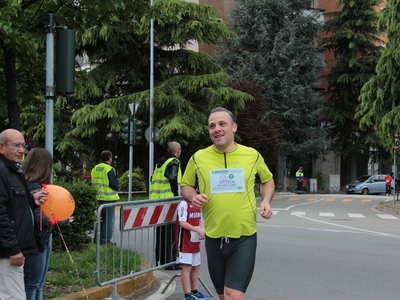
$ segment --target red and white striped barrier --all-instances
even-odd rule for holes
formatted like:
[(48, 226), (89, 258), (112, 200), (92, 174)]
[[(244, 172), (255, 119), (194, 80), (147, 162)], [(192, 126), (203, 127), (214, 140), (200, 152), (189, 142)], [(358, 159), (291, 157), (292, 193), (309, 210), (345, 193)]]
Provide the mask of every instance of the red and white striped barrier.
[(122, 212), (123, 216), (123, 223), (122, 230), (128, 230), (143, 227), (166, 223), (176, 221), (178, 203), (174, 203), (170, 204), (165, 204), (157, 205), (142, 207), (124, 207)]

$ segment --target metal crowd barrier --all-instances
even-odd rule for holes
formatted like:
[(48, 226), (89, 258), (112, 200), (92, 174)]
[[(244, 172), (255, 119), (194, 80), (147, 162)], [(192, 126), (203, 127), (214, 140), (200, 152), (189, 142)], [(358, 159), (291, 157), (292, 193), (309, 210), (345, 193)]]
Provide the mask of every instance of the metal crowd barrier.
[[(95, 279), (98, 286), (105, 286), (112, 285), (112, 293), (108, 299), (123, 299), (118, 294), (118, 282), (161, 269), (175, 264), (176, 256), (173, 250), (175, 246), (171, 242), (170, 234), (175, 236), (175, 232), (172, 232), (173, 226), (176, 222), (177, 210), (181, 197), (174, 197), (165, 199), (118, 202), (101, 205), (98, 209), (94, 232), (96, 237), (100, 237), (100, 224), (102, 211), (108, 208), (114, 208), (115, 212), (115, 221), (113, 232), (112, 243), (103, 245), (99, 238), (95, 238), (96, 248), (96, 260)], [(199, 276), (199, 281), (207, 291), (212, 298), (212, 293)], [(169, 261), (163, 262), (156, 260), (161, 257), (165, 257)], [(164, 293), (166, 289), (178, 275), (172, 278), (162, 293)], [(164, 243), (165, 247), (161, 247), (157, 246), (157, 238), (160, 245)]]

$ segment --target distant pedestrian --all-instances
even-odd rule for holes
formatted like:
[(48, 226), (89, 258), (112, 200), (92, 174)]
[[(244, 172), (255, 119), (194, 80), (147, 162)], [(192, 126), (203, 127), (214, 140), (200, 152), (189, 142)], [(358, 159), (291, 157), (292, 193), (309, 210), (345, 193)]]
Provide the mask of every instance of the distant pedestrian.
[(205, 239), (205, 232), (202, 223), (202, 217), (200, 209), (194, 208), (192, 204), (186, 200), (182, 200), (179, 205), (177, 219), (177, 235), (176, 239), (177, 243), (177, 251), (178, 255), (177, 262), (182, 265), (181, 279), (184, 295), (184, 300), (208, 299), (209, 296), (198, 291), (198, 275), (201, 263), (200, 246), (200, 241)]
[(392, 193), (392, 183), (393, 179), (391, 175), (392, 174), (387, 173), (386, 178), (385, 176), (386, 192), (386, 196), (390, 196)]
[(298, 194), (302, 193), (302, 187), (304, 175), (302, 167), (299, 167), (298, 171), (296, 173), (297, 188), (297, 192)]

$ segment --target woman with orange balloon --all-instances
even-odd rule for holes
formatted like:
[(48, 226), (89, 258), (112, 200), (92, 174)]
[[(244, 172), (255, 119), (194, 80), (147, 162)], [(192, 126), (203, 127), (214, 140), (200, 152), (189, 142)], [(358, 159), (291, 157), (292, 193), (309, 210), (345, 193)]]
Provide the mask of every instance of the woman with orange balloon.
[(26, 300), (37, 300), (43, 298), (43, 287), (45, 280), (50, 258), (52, 237), (52, 231), (55, 225), (60, 226), (73, 222), (74, 218), (72, 214), (74, 210), (75, 206), (74, 200), (69, 192), (63, 188), (55, 185), (50, 185), (52, 174), (52, 169), (53, 161), (51, 153), (47, 150), (43, 148), (35, 148), (28, 153), (27, 157), (22, 166), (29, 190), (33, 194), (38, 191), (44, 189), (49, 191), (48, 197), (46, 203), (39, 208), (35, 208), (35, 220), (39, 225), (40, 230), (39, 235), (44, 250), (38, 255), (25, 257), (24, 270), (24, 275), (26, 296)]

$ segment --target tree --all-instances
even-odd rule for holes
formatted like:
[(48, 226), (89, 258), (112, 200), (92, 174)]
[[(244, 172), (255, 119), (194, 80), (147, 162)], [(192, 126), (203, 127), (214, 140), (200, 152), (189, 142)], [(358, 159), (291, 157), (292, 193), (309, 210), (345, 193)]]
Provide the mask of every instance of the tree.
[(329, 106), (326, 112), (326, 121), (331, 124), (330, 131), (330, 137), (333, 141), (332, 146), (336, 153), (345, 157), (354, 155), (358, 156), (362, 153), (369, 154), (369, 147), (377, 144), (374, 138), (373, 130), (361, 131), (358, 125), (359, 121), (354, 117), (359, 101), (360, 91), (363, 86), (375, 73), (375, 67), (377, 62), (381, 41), (378, 36), (378, 30), (377, 26), (378, 14), (374, 9), (382, 0), (339, 0), (336, 5), (341, 10), (334, 12), (326, 13), (327, 20), (321, 29), (327, 36), (320, 41), (324, 51), (333, 55), (332, 63), (335, 63), (329, 74), (325, 76), (328, 86), (325, 93)]
[[(41, 1), (37, 0), (27, 1), (0, 0), (0, 71), (0, 102), (1, 112), (4, 122), (0, 125), (1, 129), (10, 127), (25, 131), (27, 135), (33, 135), (43, 142), (45, 133), (45, 111), (46, 103), (45, 94), (46, 88), (45, 84), (46, 66), (46, 30), (48, 23), (48, 12), (54, 12), (57, 27), (62, 25), (71, 28), (78, 28), (83, 25), (81, 21), (84, 17), (87, 21), (97, 17), (90, 13), (94, 1), (86, 0), (71, 3), (54, 1)], [(64, 137), (70, 126), (69, 117), (76, 107), (76, 103), (72, 102), (70, 98), (60, 97), (55, 104), (54, 140), (56, 145), (62, 135)], [(111, 0), (106, 3), (98, 4), (105, 11), (108, 6), (117, 7), (122, 0)], [(77, 155), (73, 154), (68, 156), (74, 159)], [(56, 150), (55, 156), (59, 156)], [(41, 142), (41, 147), (45, 143)]]
[(365, 84), (361, 90), (361, 103), (355, 116), (360, 119), (360, 125), (362, 129), (374, 128), (376, 133), (385, 149), (391, 154), (393, 151), (393, 136), (400, 126), (400, 87), (399, 83), (400, 77), (400, 63), (398, 58), (400, 51), (397, 46), (400, 41), (400, 35), (398, 29), (400, 22), (400, 16), (398, 12), (400, 9), (400, 0), (388, 0), (385, 8), (381, 12), (379, 20), (379, 29), (386, 32), (387, 42), (383, 50), (376, 67), (376, 74)]
[(247, 81), (234, 81), (232, 87), (234, 88), (247, 93), (253, 96), (256, 101), (246, 101), (245, 108), (238, 113), (237, 118), (238, 128), (236, 136), (239, 142), (256, 149), (260, 152), (268, 166), (274, 165), (278, 159), (280, 146), (279, 146), (282, 142), (284, 129), (279, 115), (272, 116), (271, 118), (265, 119), (264, 116), (265, 112), (269, 110), (266, 103), (260, 93), (261, 87), (255, 84)]
[[(75, 101), (83, 103), (82, 107), (75, 110), (71, 118), (72, 128), (56, 148), (65, 153), (73, 151), (86, 152), (89, 145), (93, 145), (99, 141), (105, 141), (107, 134), (120, 132), (121, 121), (129, 116), (128, 103), (140, 104), (135, 117), (143, 121), (145, 128), (149, 123), (149, 114), (150, 26), (150, 19), (154, 18), (155, 45), (154, 94), (155, 112), (154, 116), (155, 124), (160, 130), (160, 144), (165, 145), (168, 141), (176, 140), (185, 146), (186, 155), (208, 143), (207, 116), (210, 110), (216, 106), (226, 106), (235, 112), (243, 108), (246, 101), (253, 97), (228, 86), (231, 80), (207, 54), (199, 53), (187, 49), (187, 45), (193, 40), (208, 44), (216, 44), (220, 39), (234, 36), (226, 25), (218, 21), (213, 7), (180, 0), (158, 0), (151, 9), (145, 1), (127, 1), (124, 8), (114, 9), (111, 22), (96, 21), (79, 34), (82, 41), (81, 49), (89, 58), (93, 68), (85, 74), (85, 78), (78, 87)], [(146, 148), (144, 140), (138, 152)], [(97, 151), (103, 150), (97, 146)], [(143, 170), (146, 164), (142, 162)], [(92, 12), (100, 16), (99, 12)]]
[(318, 85), (318, 72), (323, 63), (317, 56), (318, 50), (315, 46), (320, 26), (317, 21), (317, 14), (312, 11), (305, 13), (304, 9), (309, 1), (298, 0), (294, 1), (280, 0), (238, 0), (232, 11), (232, 29), (238, 37), (228, 39), (217, 56), (217, 60), (228, 74), (237, 79), (242, 79), (254, 82), (261, 86), (261, 94), (266, 102), (269, 111), (264, 111), (264, 118), (268, 119), (274, 116), (279, 116), (283, 126), (284, 135), (280, 144), (280, 153), (305, 162), (315, 159), (323, 155), (326, 149), (325, 130), (319, 127), (317, 122), (325, 103), (315, 89)]
[(37, 80), (43, 79), (43, 87), (44, 85), (44, 76), (39, 73), (44, 70), (44, 64), (40, 65), (40, 39), (34, 26), (37, 19), (33, 12), (32, 6), (35, 6), (35, 1), (21, 3), (16, 1), (1, 0), (0, 3), (0, 46), (1, 52), (0, 69), (3, 70), (0, 81), (3, 87), (0, 93), (0, 98), (6, 101), (1, 105), (7, 108), (7, 116), (8, 126), (20, 130), (21, 126), (20, 114), (22, 102), (31, 97), (38, 91), (36, 84)]
[[(70, 163), (88, 156), (95, 160), (103, 149), (118, 149), (120, 161), (127, 157), (127, 149), (117, 137), (121, 127), (120, 121), (130, 115), (127, 103), (141, 103), (137, 115), (147, 127), (149, 116), (148, 111), (150, 67), (150, 19), (154, 18), (155, 48), (155, 125), (160, 128), (161, 136), (160, 143), (164, 145), (169, 139), (177, 139), (184, 145), (190, 145), (191, 149), (186, 149), (188, 154), (208, 141), (206, 127), (207, 111), (218, 105), (228, 105), (235, 111), (239, 110), (251, 96), (229, 87), (230, 79), (208, 55), (188, 50), (187, 45), (193, 40), (212, 45), (227, 37), (233, 36), (228, 27), (217, 19), (213, 7), (179, 0), (156, 0), (151, 8), (149, 1), (139, 0), (130, 1), (116, 0), (95, 2), (86, 0), (76, 2), (38, 1), (19, 2), (0, 0), (1, 17), (0, 24), (0, 42), (3, 50), (12, 49), (16, 54), (15, 69), (18, 76), (9, 89), (18, 92), (14, 98), (22, 113), (9, 112), (9, 119), (21, 117), (21, 126), (8, 124), (17, 127), (36, 137), (45, 140), (45, 37), (48, 12), (54, 12), (56, 24), (75, 29), (80, 46), (77, 51), (87, 63), (76, 74), (77, 82), (74, 96), (57, 96), (55, 101), (54, 134), (55, 155)], [(1, 55), (0, 70), (5, 70), (5, 65), (8, 61), (3, 51)], [(8, 82), (12, 76), (1, 73), (0, 82)], [(134, 153), (144, 153), (146, 145), (144, 141)], [(2, 84), (0, 99), (5, 99), (8, 92)]]

